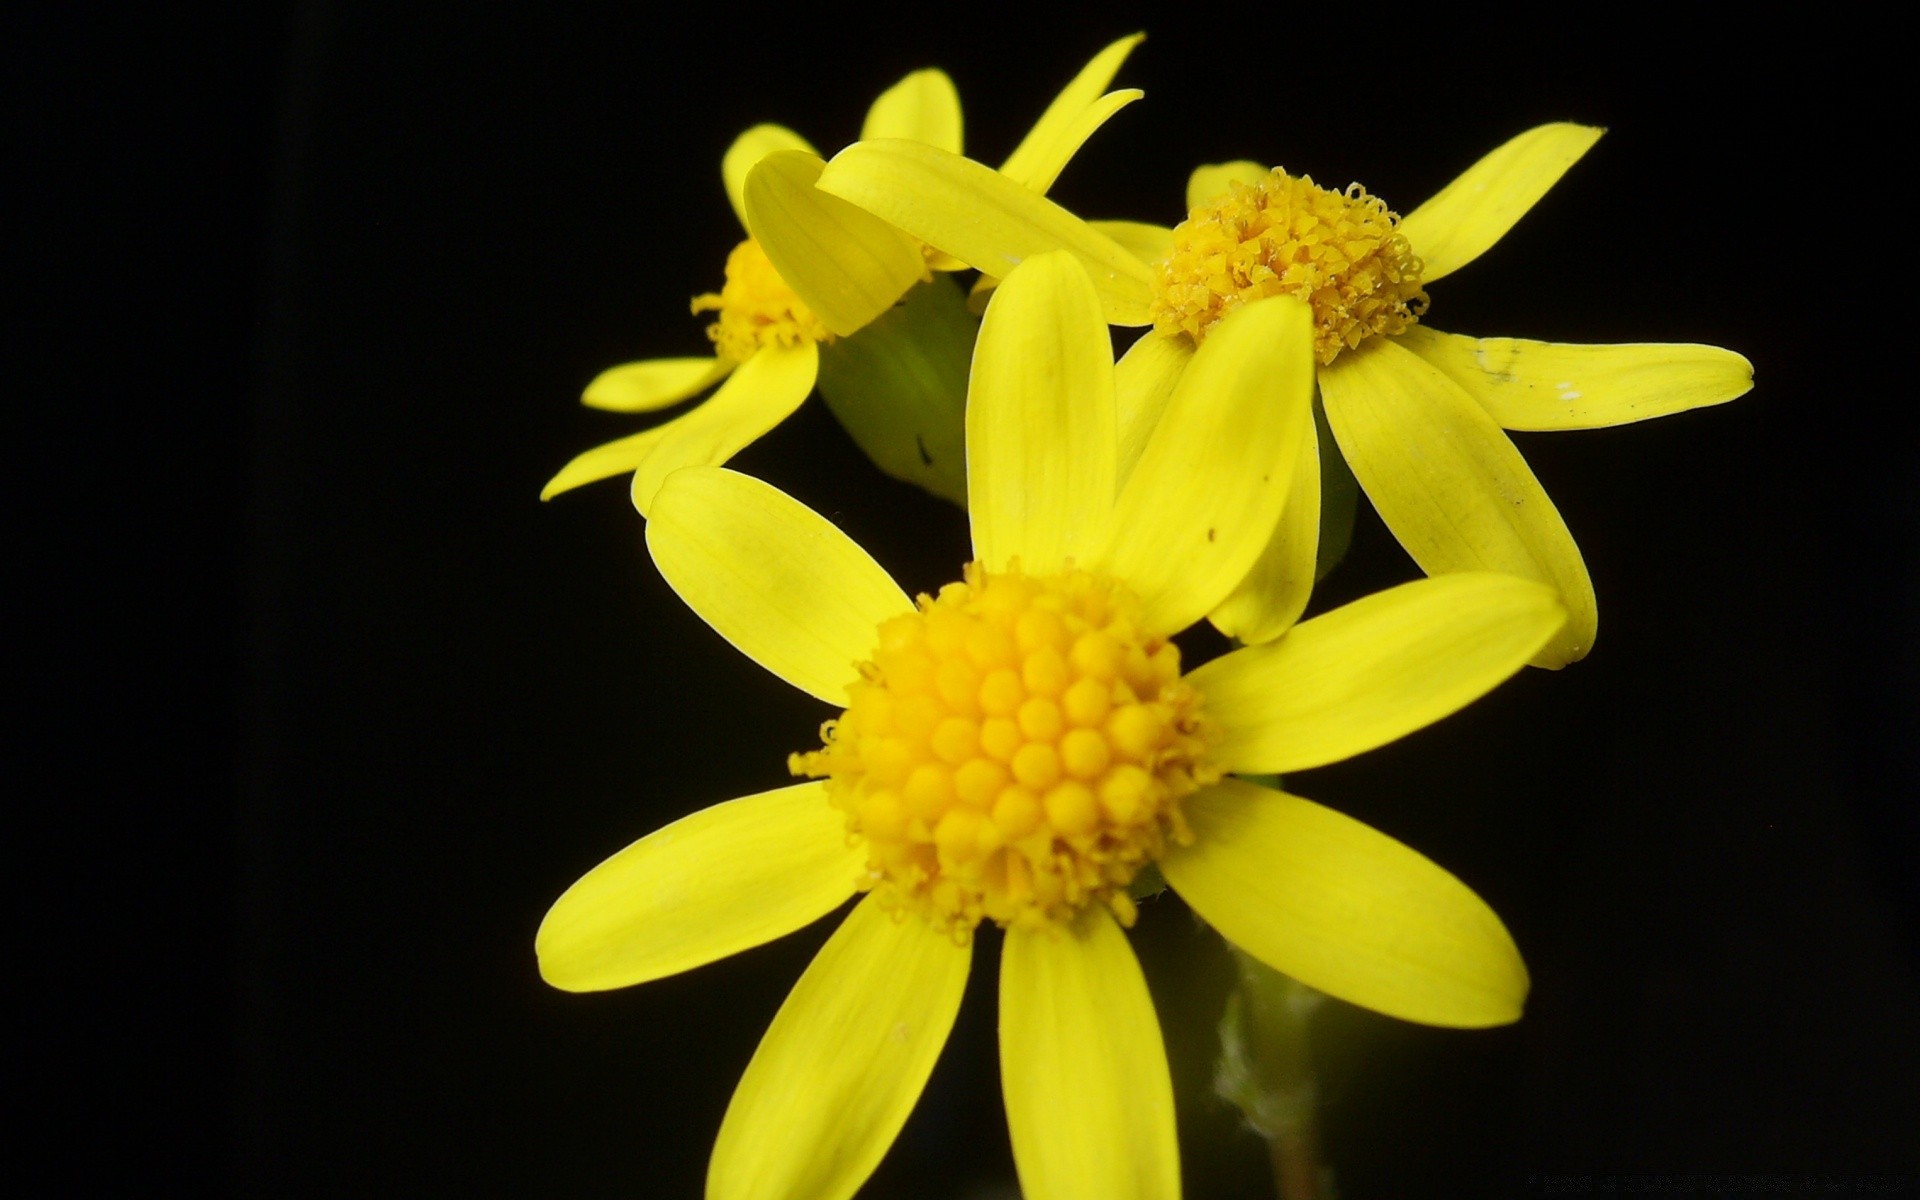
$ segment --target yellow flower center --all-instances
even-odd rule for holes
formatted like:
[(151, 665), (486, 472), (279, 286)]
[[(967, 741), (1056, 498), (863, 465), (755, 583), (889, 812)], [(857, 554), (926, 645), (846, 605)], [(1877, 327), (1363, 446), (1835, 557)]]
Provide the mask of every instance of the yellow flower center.
[(794, 774), (827, 778), (827, 795), (867, 847), (870, 888), (964, 940), (983, 918), (1005, 925), (1066, 921), (1088, 904), (1105, 903), (1129, 925), (1135, 915), (1126, 885), (1168, 842), (1190, 841), (1179, 801), (1221, 775), (1206, 759), (1210, 735), (1195, 691), (1181, 679), (1179, 648), (1140, 629), (1140, 601), (1122, 584), (1082, 570), (1044, 577), (988, 572), (971, 563), (961, 581), (919, 600), (917, 611), (883, 623), (873, 661), (862, 664), (844, 716), (822, 727), (823, 749), (791, 757)]
[(833, 341), (833, 334), (782, 279), (755, 239), (747, 238), (730, 251), (725, 268), (725, 281), (721, 292), (697, 295), (690, 305), (694, 314), (715, 310), (720, 316), (706, 330), (720, 355), (742, 363), (762, 347)]
[(1195, 208), (1175, 230), (1172, 252), (1160, 266), (1152, 312), (1155, 327), (1165, 332), (1186, 331), (1198, 344), (1214, 323), (1239, 306), (1274, 295), (1291, 295), (1312, 306), (1316, 324), (1316, 355), (1322, 366), (1376, 334), (1399, 335), (1418, 321), (1429, 300), (1421, 285), (1422, 263), (1396, 228), (1399, 217), (1356, 183), (1342, 193), (1320, 188), (1309, 177), (1293, 178), (1277, 168), (1256, 186), (1234, 182), (1227, 194)]

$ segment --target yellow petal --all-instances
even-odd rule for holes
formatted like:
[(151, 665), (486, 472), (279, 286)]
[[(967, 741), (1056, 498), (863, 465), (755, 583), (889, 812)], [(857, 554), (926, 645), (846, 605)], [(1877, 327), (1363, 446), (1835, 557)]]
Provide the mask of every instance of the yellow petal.
[(575, 992), (623, 987), (685, 971), (778, 938), (819, 918), (852, 896), (865, 868), (863, 849), (848, 844), (845, 817), (827, 801), (824, 783), (813, 782), (736, 799), (696, 812), (630, 845), (588, 872), (557, 900), (540, 926), (535, 945), (542, 977), (553, 986)]
[(1150, 223), (1121, 220), (1092, 220), (1087, 225), (1121, 245), (1144, 263), (1153, 264), (1167, 257), (1172, 248), (1173, 230), (1169, 227)]
[(1109, 324), (1147, 325), (1152, 283), (1150, 268), (1120, 245), (1043, 196), (983, 165), (924, 144), (896, 139), (856, 143), (837, 154), (820, 177), (817, 187), (846, 200), (990, 276), (1003, 278), (1028, 257), (1050, 250), (1066, 250), (1078, 258), (1092, 278)]
[(1396, 342), (1377, 339), (1373, 345), (1341, 356), (1319, 376), (1324, 409), (1344, 457), (1388, 528), (1427, 575), (1490, 570), (1538, 580), (1558, 589), (1569, 613), (1566, 624), (1532, 662), (1554, 669), (1583, 657), (1591, 648), (1598, 621), (1593, 588), (1581, 555), (1562, 519), (1513, 444), (1492, 418), (1448, 377)]
[(1543, 125), (1516, 136), (1481, 159), (1400, 222), (1400, 230), (1424, 264), (1422, 279), (1428, 284), (1462, 267), (1493, 246), (1603, 134), (1600, 128), (1562, 122)]
[(1225, 735), (1214, 754), (1224, 769), (1241, 773), (1286, 773), (1342, 760), (1427, 726), (1471, 703), (1527, 664), (1564, 621), (1564, 610), (1551, 587), (1507, 575), (1471, 572), (1420, 580), (1362, 598), (1293, 628), (1277, 641), (1238, 650), (1199, 667), (1189, 678)]
[(842, 1200), (851, 1197), (876, 1167), (916, 1103), (951, 1028), (968, 974), (970, 950), (912, 916), (898, 921), (871, 896), (859, 904), (821, 950), (779, 1010), (736, 1089), (713, 1148), (706, 1191), (707, 1200), (762, 1200), (772, 1197)]
[(1454, 380), (1504, 428), (1522, 430), (1583, 429), (1619, 425), (1727, 402), (1752, 388), (1753, 365), (1741, 355), (1718, 347), (1694, 344), (1575, 345), (1502, 338), (1479, 339), (1415, 326), (1397, 340)]
[(830, 522), (773, 487), (748, 476), (716, 467), (678, 471), (660, 490), (645, 536), (656, 566), (673, 590), (723, 637), (778, 677), (839, 708), (847, 705), (846, 685), (856, 677), (856, 664), (872, 656), (880, 622), (913, 609), (909, 599), (870, 556)]
[(1137, 340), (1114, 366), (1116, 415), (1119, 446), (1117, 477), (1122, 484), (1128, 478), (1162, 417), (1178, 381), (1195, 354), (1192, 340), (1180, 331), (1170, 335), (1151, 329)]
[(1092, 285), (1073, 257), (1057, 252), (1038, 255), (1015, 268), (995, 294), (980, 329), (969, 382), (966, 422), (968, 504), (976, 559), (989, 570), (1002, 571), (1015, 558), (1027, 574), (1047, 574), (1061, 571), (1069, 558), (1084, 560), (1102, 534), (1114, 494), (1114, 390), (1110, 340)]
[(902, 138), (923, 142), (957, 154), (963, 150), (962, 110), (956, 88), (945, 72), (937, 69), (923, 69), (909, 74), (877, 98), (869, 109), (860, 134), (861, 141), (879, 138)]
[(1154, 1007), (1135, 956), (1113, 916), (1102, 907), (1084, 911), (1071, 928), (1013, 928), (1005, 935), (1000, 984), (1000, 1051), (1002, 1084), (1019, 1181), (1026, 1200), (1178, 1200), (1180, 1179), (1170, 1075)]
[(1236, 310), (1217, 325), (1182, 374), (1160, 420), (1115, 504), (1105, 552), (1097, 556), (1109, 573), (1131, 585), (1145, 602), (1147, 629), (1172, 633), (1196, 621), (1231, 594), (1268, 542), (1289, 490), (1302, 439), (1312, 437), (1311, 401), (1314, 383), (1311, 311), (1291, 297), (1271, 297)]
[(1301, 798), (1230, 778), (1187, 799), (1184, 809), (1196, 841), (1169, 851), (1159, 862), (1168, 881), (1198, 914), (1229, 940), (1273, 968), (1334, 997), (1395, 1017), (1437, 1026), (1476, 1028), (1510, 1023), (1520, 1016), (1530, 982), (1517, 948), (1495, 913), (1459, 880), (1408, 847), (1348, 817)]
[(913, 241), (880, 219), (814, 187), (824, 164), (810, 152), (784, 151), (765, 156), (748, 175), (745, 192), (747, 227), (779, 274), (832, 332), (843, 337), (854, 333), (899, 300), (906, 290), (926, 276), (925, 261)]
[(1289, 492), (1267, 545), (1234, 591), (1208, 615), (1211, 622), (1222, 632), (1248, 646), (1266, 642), (1285, 634), (1305, 609), (1316, 579), (1321, 505), (1321, 478), (1318, 439), (1309, 435), (1302, 440)]
[(735, 140), (723, 156), (722, 165), (723, 182), (732, 208), (743, 230), (748, 227), (744, 196), (745, 181), (752, 168), (767, 155), (781, 151), (802, 151), (814, 154), (814, 148), (801, 136), (789, 129), (775, 124), (761, 124), (749, 129)]
[[(1090, 228), (1108, 237), (1146, 264), (1153, 264), (1171, 253), (1172, 228), (1149, 223), (1121, 220), (1093, 220), (1086, 223)], [(982, 275), (976, 279), (970, 294), (970, 307), (976, 312), (984, 312), (987, 300), (1000, 281), (996, 277)], [(930, 265), (936, 270), (964, 269), (966, 263), (942, 254), (939, 261), (931, 261)], [(942, 261), (951, 262), (952, 266), (942, 266)]]
[(1056, 97), (999, 170), (1005, 176), (1037, 192), (1045, 193), (1078, 148), (1112, 113), (1143, 94), (1136, 89), (1102, 94), (1129, 54), (1146, 36), (1134, 34), (1114, 41), (1096, 54)]
[(708, 358), (653, 359), (624, 364), (604, 370), (588, 385), (582, 396), (583, 405), (604, 410), (624, 412), (647, 412), (667, 407), (691, 397), (725, 378), (737, 364), (726, 358)]
[(570, 461), (544, 485), (540, 497), (544, 502), (554, 496), (589, 483), (634, 471), (659, 443), (673, 434), (675, 427), (696, 415), (697, 409), (655, 427), (585, 451)]
[(1250, 160), (1236, 160), (1228, 162), (1202, 165), (1190, 173), (1185, 199), (1189, 211), (1201, 205), (1225, 196), (1235, 182), (1251, 185), (1259, 183), (1271, 173), (1268, 167)]
[(634, 505), (643, 516), (648, 515), (656, 492), (668, 474), (683, 467), (719, 465), (778, 425), (806, 399), (817, 379), (818, 353), (816, 345), (807, 343), (794, 347), (768, 347), (755, 352), (704, 404), (648, 433), (660, 435), (637, 465), (630, 489)]

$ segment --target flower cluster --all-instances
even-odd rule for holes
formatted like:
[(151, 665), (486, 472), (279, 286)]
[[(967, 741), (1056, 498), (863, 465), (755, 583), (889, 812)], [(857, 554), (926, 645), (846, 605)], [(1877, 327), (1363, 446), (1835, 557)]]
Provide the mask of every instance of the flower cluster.
[[(959, 102), (944, 73), (916, 71), (875, 101), (859, 140), (826, 162), (788, 129), (759, 125), (728, 150), (721, 174), (748, 236), (728, 257), (724, 288), (693, 303), (713, 313), (714, 358), (648, 360), (608, 370), (586, 392), (594, 406), (643, 413), (720, 389), (684, 415), (579, 456), (546, 492), (627, 474), (654, 564), (677, 595), (737, 649), (829, 707), (818, 745), (792, 747), (789, 785), (708, 807), (637, 841), (586, 874), (553, 905), (536, 938), (541, 974), (568, 991), (622, 987), (683, 971), (782, 936), (860, 897), (792, 991), (740, 1081), (712, 1152), (709, 1197), (850, 1197), (906, 1121), (949, 1032), (981, 928), (1001, 929), (1001, 1079), (1020, 1183), (1027, 1197), (1170, 1197), (1180, 1192), (1171, 1085), (1154, 1008), (1125, 934), (1149, 866), (1205, 921), (1250, 956), (1324, 993), (1412, 1022), (1475, 1028), (1517, 1020), (1529, 985), (1519, 952), (1498, 917), (1466, 885), (1410, 848), (1273, 782), (1381, 746), (1464, 707), (1529, 664), (1557, 669), (1590, 651), (1597, 622), (1592, 586), (1571, 534), (1503, 430), (1606, 426), (1730, 400), (1750, 387), (1751, 368), (1737, 353), (1696, 345), (1566, 345), (1443, 334), (1424, 324), (1430, 286), (1490, 248), (1599, 137), (1598, 129), (1554, 123), (1514, 137), (1404, 219), (1356, 184), (1341, 192), (1249, 161), (1198, 167), (1178, 226), (1084, 221), (1044, 196), (1078, 145), (1139, 92), (1105, 90), (1138, 36), (1096, 55), (997, 170), (962, 156)], [(951, 420), (973, 553), (943, 589), (913, 598), (829, 520), (772, 486), (721, 465), (802, 402), (817, 384), (864, 447), (874, 422)], [(1385, 522), (1427, 576), (1302, 621), (1320, 547), (1322, 448), (1336, 448)], [(925, 349), (914, 298), (968, 268), (985, 311), (961, 356), (963, 404), (942, 419), (904, 372), (846, 370), (862, 394), (836, 399), (829, 363), (882, 361)], [(1237, 647), (1195, 668), (1171, 639), (1208, 619)], [(1116, 363), (1108, 326), (1151, 326)]]

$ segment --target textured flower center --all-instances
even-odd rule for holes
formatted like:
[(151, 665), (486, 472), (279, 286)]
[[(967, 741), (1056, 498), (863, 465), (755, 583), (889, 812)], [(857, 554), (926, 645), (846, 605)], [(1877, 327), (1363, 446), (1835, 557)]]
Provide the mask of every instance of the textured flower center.
[(963, 938), (984, 918), (1006, 925), (1065, 921), (1088, 904), (1105, 903), (1126, 923), (1135, 915), (1125, 887), (1168, 842), (1190, 840), (1179, 801), (1221, 774), (1207, 762), (1208, 731), (1195, 690), (1181, 680), (1178, 647), (1141, 629), (1139, 600), (1121, 584), (1082, 570), (1046, 577), (985, 572), (975, 564), (936, 597), (921, 596), (917, 611), (883, 623), (872, 662), (862, 664), (845, 715), (822, 728), (824, 749), (791, 757), (793, 773), (827, 778), (827, 794), (868, 849), (869, 888)]
[(720, 293), (706, 293), (692, 299), (691, 311), (696, 314), (712, 310), (720, 315), (706, 330), (721, 355), (741, 363), (766, 346), (796, 346), (806, 342), (831, 342), (834, 336), (782, 279), (755, 239), (747, 238), (730, 251), (725, 268), (725, 281)]
[(1185, 331), (1198, 343), (1214, 323), (1239, 306), (1274, 295), (1291, 295), (1311, 305), (1316, 323), (1316, 355), (1322, 366), (1376, 334), (1397, 335), (1417, 323), (1429, 300), (1421, 285), (1422, 263), (1396, 228), (1399, 218), (1357, 184), (1337, 193), (1276, 169), (1256, 185), (1234, 182), (1227, 194), (1195, 208), (1174, 231), (1173, 250), (1160, 267), (1152, 313), (1155, 326), (1164, 332)]

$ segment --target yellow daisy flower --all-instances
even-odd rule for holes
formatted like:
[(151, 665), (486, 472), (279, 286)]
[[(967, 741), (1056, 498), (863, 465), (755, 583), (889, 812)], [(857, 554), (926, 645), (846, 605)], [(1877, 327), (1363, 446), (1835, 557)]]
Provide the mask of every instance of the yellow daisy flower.
[[(824, 164), (810, 144), (789, 128), (763, 123), (738, 137), (721, 160), (727, 198), (748, 236), (728, 256), (722, 290), (694, 298), (692, 312), (718, 314), (708, 330), (715, 356), (645, 360), (610, 368), (588, 384), (581, 401), (591, 407), (620, 412), (656, 412), (720, 385), (707, 402), (671, 421), (581, 453), (544, 485), (542, 500), (591, 482), (631, 472), (634, 499), (644, 516), (665, 476), (684, 466), (721, 464), (783, 421), (813, 391), (819, 371), (819, 347), (860, 331), (935, 269), (954, 270), (965, 265), (933, 252), (870, 214), (812, 187)], [(1044, 193), (1081, 145), (1112, 115), (1143, 94), (1137, 89), (1102, 92), (1142, 36), (1135, 34), (1104, 47), (1055, 99), (999, 171), (1022, 188)], [(928, 68), (908, 75), (876, 99), (865, 117), (861, 137), (906, 139), (958, 155), (962, 147), (962, 113), (956, 89), (945, 72)]]
[(555, 903), (536, 938), (541, 972), (555, 987), (584, 991), (626, 986), (689, 969), (789, 933), (865, 892), (785, 1000), (738, 1085), (711, 1154), (709, 1198), (850, 1197), (867, 1178), (908, 1116), (947, 1037), (968, 975), (972, 934), (983, 919), (1006, 928), (1000, 980), (1000, 1069), (1016, 1164), (1028, 1200), (1166, 1200), (1180, 1191), (1170, 1077), (1151, 999), (1123, 929), (1135, 916), (1127, 885), (1151, 861), (1200, 915), (1249, 953), (1322, 991), (1402, 1019), (1473, 1028), (1517, 1019), (1529, 981), (1502, 922), (1467, 886), (1402, 844), (1332, 810), (1229, 774), (1291, 772), (1341, 760), (1441, 719), (1521, 668), (1565, 619), (1550, 587), (1484, 572), (1419, 581), (1364, 599), (1185, 673), (1170, 635), (1201, 618), (1234, 588), (1267, 541), (1311, 425), (1311, 313), (1288, 297), (1250, 304), (1223, 320), (1197, 352), (1130, 468), (1117, 445), (1112, 352), (1093, 285), (1068, 255), (1043, 253), (1014, 270), (991, 302), (980, 335), (966, 416), (973, 559), (961, 580), (913, 603), (869, 556), (829, 522), (767, 484), (717, 467), (676, 471), (656, 496), (646, 538), (661, 575), (717, 632), (775, 674), (842, 711), (789, 767), (814, 781), (725, 802), (643, 838), (589, 872)]
[[(1202, 166), (1189, 179), (1187, 220), (1172, 230), (1135, 225), (1123, 240), (951, 153), (889, 141), (861, 142), (835, 157), (818, 184), (992, 276), (1044, 249), (1066, 249), (1092, 272), (1112, 324), (1153, 326), (1118, 366), (1123, 437), (1138, 438), (1131, 425), (1151, 426), (1179, 376), (1224, 315), (1262, 296), (1291, 295), (1313, 306), (1320, 400), (1340, 451), (1385, 523), (1426, 574), (1488, 569), (1536, 579), (1560, 590), (1570, 620), (1535, 662), (1555, 669), (1588, 653), (1598, 625), (1593, 587), (1578, 548), (1554, 506), (1504, 430), (1580, 429), (1616, 425), (1728, 401), (1751, 389), (1752, 365), (1736, 352), (1693, 344), (1574, 345), (1444, 334), (1424, 324), (1428, 286), (1492, 247), (1598, 138), (1599, 129), (1561, 122), (1536, 127), (1499, 147), (1402, 220), (1357, 184), (1338, 192), (1248, 161)], [(1262, 641), (1297, 618), (1310, 583), (1318, 499), (1305, 488), (1246, 586), (1214, 618), (1222, 629), (1246, 641)]]

